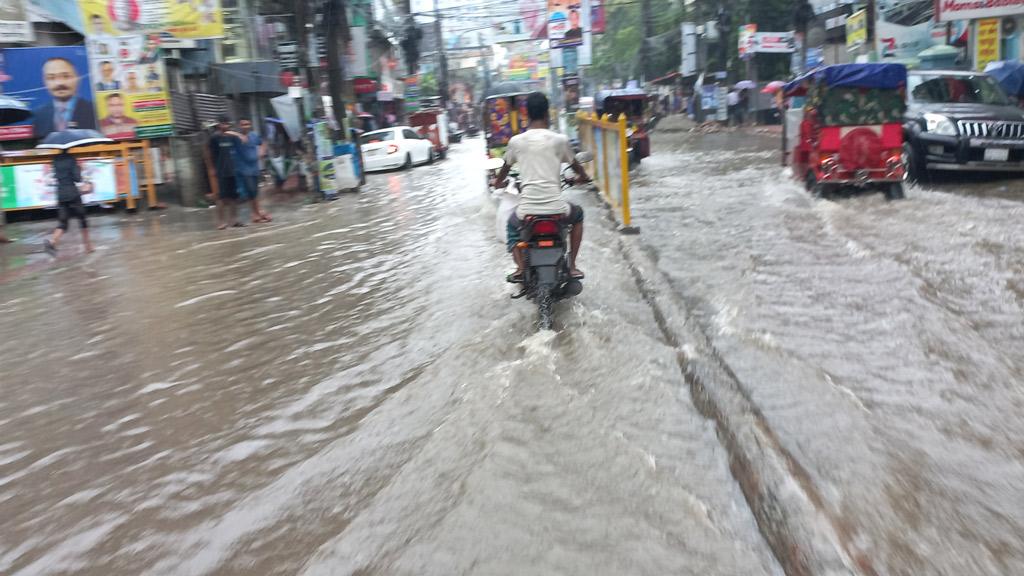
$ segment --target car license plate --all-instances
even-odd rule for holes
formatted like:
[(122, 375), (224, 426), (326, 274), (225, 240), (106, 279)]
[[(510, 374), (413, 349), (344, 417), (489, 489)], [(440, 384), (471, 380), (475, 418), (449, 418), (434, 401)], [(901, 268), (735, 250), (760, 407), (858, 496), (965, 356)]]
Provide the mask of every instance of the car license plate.
[(1000, 162), (1007, 161), (1009, 157), (1009, 149), (991, 148), (984, 149), (984, 161)]

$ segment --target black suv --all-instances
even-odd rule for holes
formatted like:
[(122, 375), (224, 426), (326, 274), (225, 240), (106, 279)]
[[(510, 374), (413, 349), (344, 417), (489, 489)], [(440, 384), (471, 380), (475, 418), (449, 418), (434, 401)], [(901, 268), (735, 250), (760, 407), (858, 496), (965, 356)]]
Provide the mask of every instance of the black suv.
[(1024, 111), (1014, 106), (995, 80), (983, 73), (923, 70), (909, 72), (908, 77), (904, 151), (908, 176), (921, 179), (930, 170), (1010, 171), (1024, 172)]

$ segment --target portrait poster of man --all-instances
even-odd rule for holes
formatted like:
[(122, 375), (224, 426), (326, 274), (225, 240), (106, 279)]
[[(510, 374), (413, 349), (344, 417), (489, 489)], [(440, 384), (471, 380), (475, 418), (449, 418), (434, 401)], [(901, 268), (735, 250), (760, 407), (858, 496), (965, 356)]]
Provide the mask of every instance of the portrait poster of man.
[(173, 132), (164, 65), (159, 55), (159, 38), (156, 34), (124, 36), (89, 36), (88, 41), (96, 98), (96, 108), (99, 130), (111, 139), (131, 139), (167, 136)]
[(42, 138), (54, 131), (75, 128), (93, 129), (97, 127), (91, 78), (86, 50), (83, 46), (61, 47), (9, 48), (3, 50), (7, 78), (2, 84), (4, 94), (27, 101), (33, 112), (33, 118), (17, 124), (0, 127), (0, 140), (17, 140), (31, 138)]

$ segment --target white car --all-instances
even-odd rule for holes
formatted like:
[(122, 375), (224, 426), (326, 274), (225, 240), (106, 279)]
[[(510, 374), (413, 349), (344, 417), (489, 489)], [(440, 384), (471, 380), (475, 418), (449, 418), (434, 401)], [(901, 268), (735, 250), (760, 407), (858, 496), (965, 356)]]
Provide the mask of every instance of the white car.
[(432, 163), (435, 159), (435, 152), (433, 143), (427, 138), (419, 135), (411, 127), (405, 126), (391, 128), (365, 133), (360, 138), (361, 149), (366, 172), (402, 168), (406, 168), (415, 165)]

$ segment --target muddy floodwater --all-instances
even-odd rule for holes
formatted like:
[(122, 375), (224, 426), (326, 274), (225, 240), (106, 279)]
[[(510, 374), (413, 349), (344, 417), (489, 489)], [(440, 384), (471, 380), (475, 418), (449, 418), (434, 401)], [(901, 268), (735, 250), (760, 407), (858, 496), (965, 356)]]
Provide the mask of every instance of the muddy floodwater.
[(655, 133), (652, 157), (644, 161), (633, 188), (633, 217), (651, 254), (762, 414), (764, 420), (818, 491), (820, 508), (865, 573), (915, 575), (1024, 575), (1024, 234), (1024, 189), (1019, 180), (957, 176), (910, 188), (905, 201), (887, 203), (879, 193), (831, 201), (813, 200), (779, 165), (776, 140), (747, 133), (726, 133), (698, 136), (680, 130)]
[(557, 306), (557, 331), (538, 334), (531, 305), (510, 299), (503, 278), (511, 265), (494, 233), (494, 204), (482, 190), (482, 141), (460, 143), (446, 161), (409, 171), (372, 175), (363, 191), (331, 203), (278, 209), (274, 224), (217, 233), (209, 213), (96, 218), (99, 251), (87, 257), (76, 254), (74, 231), (56, 264), (29, 252), (11, 257), (31, 266), (0, 284), (0, 345), (3, 351), (0, 421), (0, 574), (55, 574), (312, 574), (450, 575), (459, 574), (668, 574), (781, 575), (731, 474), (713, 425), (695, 410), (672, 348), (665, 343), (616, 248), (616, 236), (590, 194), (572, 193), (588, 210), (587, 240), (580, 263), (587, 273), (587, 288), (577, 300)]

